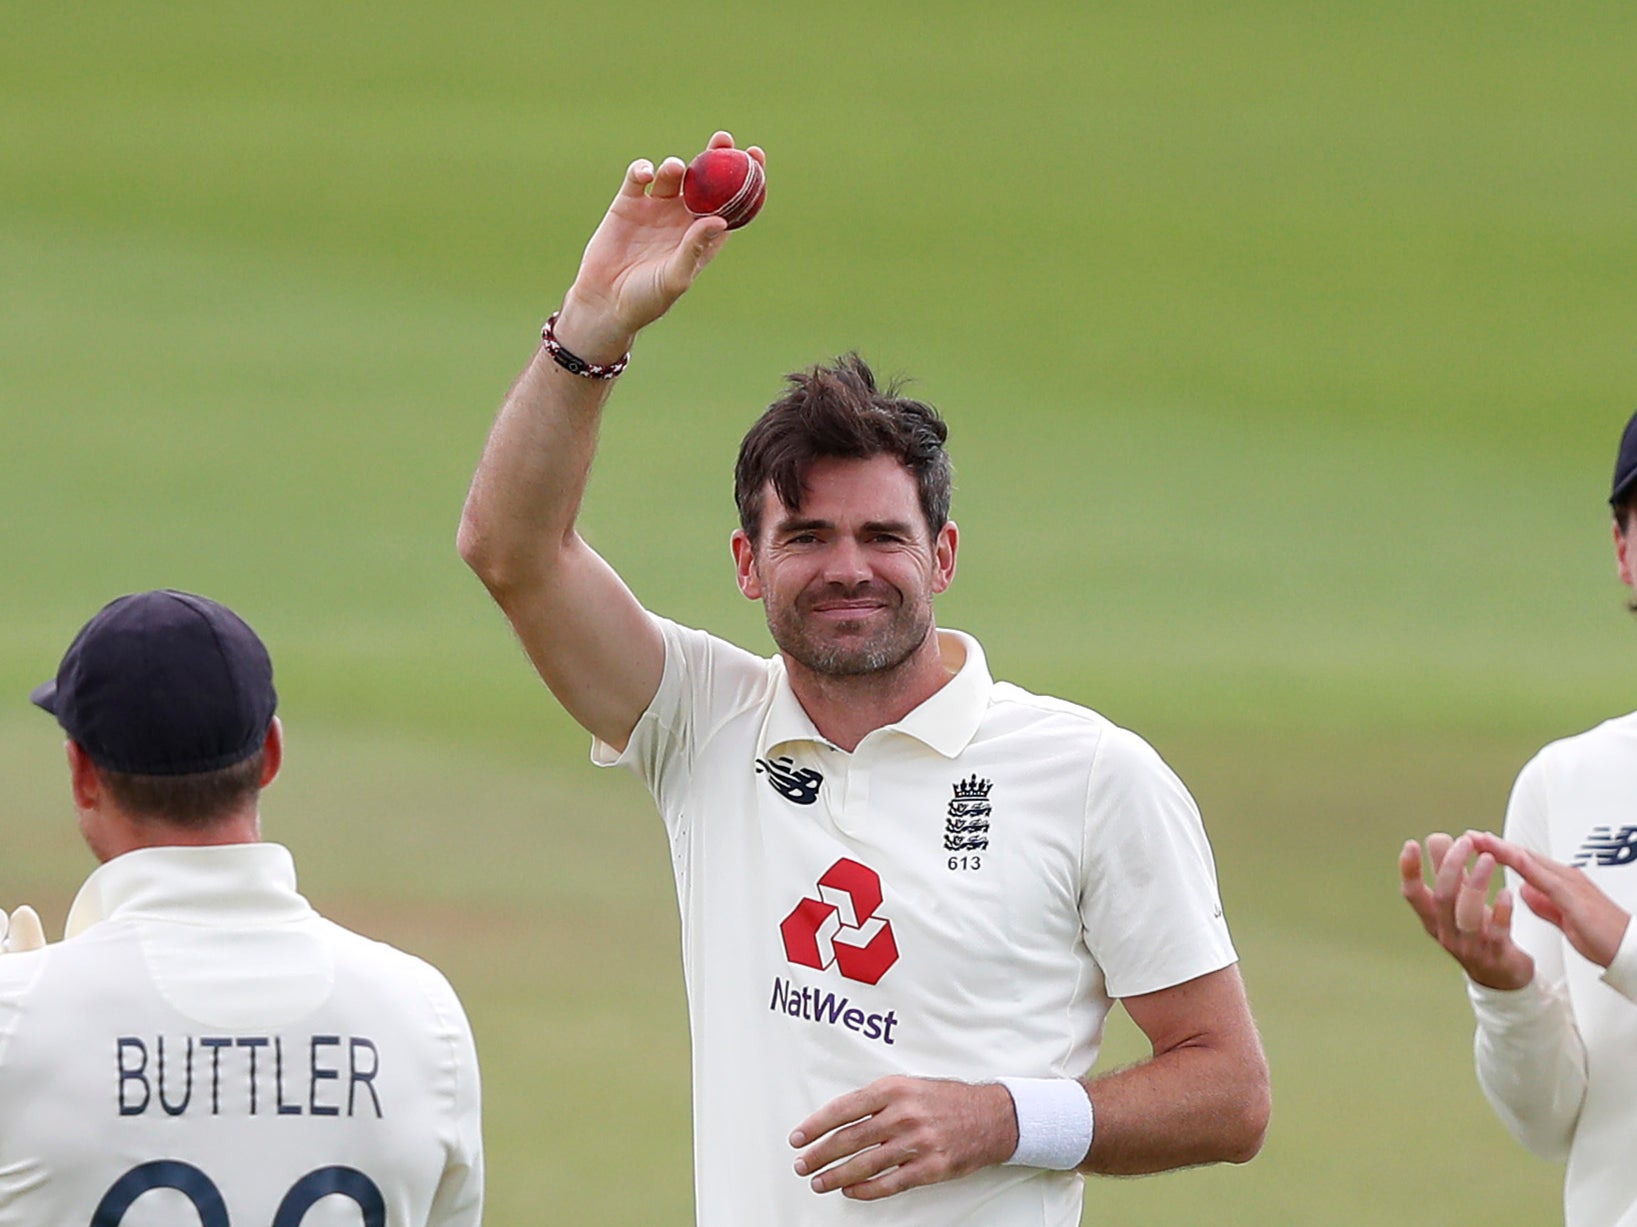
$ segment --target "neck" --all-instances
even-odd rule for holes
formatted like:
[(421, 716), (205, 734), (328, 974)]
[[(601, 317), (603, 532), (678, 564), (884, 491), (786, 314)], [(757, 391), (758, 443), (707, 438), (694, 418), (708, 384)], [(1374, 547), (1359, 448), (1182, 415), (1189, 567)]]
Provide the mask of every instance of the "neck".
[(850, 753), (871, 732), (899, 721), (947, 684), (961, 666), (959, 648), (952, 648), (947, 659), (935, 627), (913, 653), (893, 667), (855, 675), (832, 675), (812, 671), (787, 656), (783, 657), (792, 691), (822, 737)]
[(122, 813), (85, 833), (94, 853), (104, 862), (131, 851), (148, 848), (221, 846), (260, 842), (259, 813), (253, 808), (227, 815), (200, 827), (185, 826), (150, 818), (133, 817)]

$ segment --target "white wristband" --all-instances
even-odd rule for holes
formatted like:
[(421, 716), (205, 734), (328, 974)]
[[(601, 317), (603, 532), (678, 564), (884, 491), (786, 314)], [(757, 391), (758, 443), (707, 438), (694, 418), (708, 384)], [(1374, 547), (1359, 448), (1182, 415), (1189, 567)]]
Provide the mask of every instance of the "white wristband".
[(1079, 1080), (1063, 1078), (1022, 1078), (1004, 1077), (996, 1080), (1011, 1093), (1018, 1125), (1018, 1146), (1006, 1164), (1058, 1170), (1075, 1170), (1087, 1157), (1093, 1136), (1094, 1116), (1091, 1099)]

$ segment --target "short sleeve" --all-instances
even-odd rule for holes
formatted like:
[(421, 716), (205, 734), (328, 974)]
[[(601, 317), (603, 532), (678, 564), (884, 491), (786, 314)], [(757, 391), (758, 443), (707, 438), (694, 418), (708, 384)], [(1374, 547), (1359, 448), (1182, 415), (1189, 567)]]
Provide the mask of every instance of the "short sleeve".
[(1183, 783), (1144, 740), (1126, 730), (1111, 726), (1101, 739), (1092, 766), (1087, 798), (1081, 909), (1085, 942), (1104, 973), (1108, 992), (1116, 999), (1159, 991), (1231, 965), (1237, 959), (1223, 913), (1211, 851), (1196, 804)]
[(591, 756), (594, 765), (624, 767), (640, 777), (666, 816), (672, 814), (691, 776), (697, 751), (724, 722), (759, 700), (771, 684), (769, 662), (710, 634), (656, 616), (665, 647), (663, 674), (654, 698), (639, 719), (623, 752), (618, 752), (599, 739), (594, 739)]

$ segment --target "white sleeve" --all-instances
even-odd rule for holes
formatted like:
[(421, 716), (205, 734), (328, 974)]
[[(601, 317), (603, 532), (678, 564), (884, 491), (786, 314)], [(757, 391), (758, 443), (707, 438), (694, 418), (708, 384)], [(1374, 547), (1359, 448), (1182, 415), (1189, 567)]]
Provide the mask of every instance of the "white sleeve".
[(1083, 940), (1103, 971), (1108, 993), (1116, 999), (1159, 991), (1233, 964), (1237, 958), (1223, 916), (1211, 851), (1197, 807), (1183, 783), (1141, 737), (1111, 725), (1098, 743), (1088, 786), (1081, 908)]
[[(1476, 1016), (1475, 1057), (1478, 1080), (1486, 1097), (1509, 1132), (1533, 1153), (1557, 1161), (1567, 1157), (1586, 1091), (1586, 1055), (1567, 995), (1562, 937), (1558, 930), (1531, 912), (1518, 897), (1513, 918), (1513, 940), (1534, 959), (1535, 973), (1531, 983), (1516, 991), (1494, 990), (1468, 981), (1468, 993)], [(1508, 804), (1505, 835), (1511, 842), (1550, 855), (1543, 762), (1539, 755), (1521, 771)], [(1516, 898), (1517, 876), (1508, 870), (1508, 882)]]
[(710, 634), (655, 616), (666, 649), (661, 684), (633, 731), (623, 752), (617, 753), (602, 740), (594, 740), (591, 759), (596, 766), (622, 766), (640, 777), (667, 816), (674, 812), (673, 801), (686, 787), (697, 751), (726, 720), (754, 701), (769, 686), (769, 662)]
[(1631, 1001), (1637, 1004), (1637, 923), (1628, 922), (1625, 933), (1613, 959), (1602, 977), (1603, 981)]

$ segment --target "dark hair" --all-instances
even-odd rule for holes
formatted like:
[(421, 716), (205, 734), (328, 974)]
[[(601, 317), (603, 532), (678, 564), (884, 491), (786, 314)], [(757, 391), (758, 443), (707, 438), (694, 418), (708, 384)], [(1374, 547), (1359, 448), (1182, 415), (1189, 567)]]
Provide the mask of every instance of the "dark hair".
[(258, 749), (253, 755), (227, 767), (208, 772), (179, 775), (143, 775), (96, 768), (98, 776), (120, 809), (135, 817), (157, 821), (197, 831), (255, 802), (260, 794), (264, 752)]
[(1629, 496), (1620, 502), (1613, 504), (1613, 516), (1616, 524), (1623, 534), (1630, 531), (1632, 514), (1637, 508), (1637, 497)]
[(901, 396), (899, 380), (878, 389), (872, 370), (857, 353), (848, 353), (834, 362), (787, 375), (787, 392), (767, 408), (743, 439), (735, 469), (735, 497), (743, 530), (755, 542), (759, 534), (765, 490), (769, 482), (786, 508), (799, 509), (806, 477), (813, 462), (821, 458), (867, 459), (879, 455), (893, 455), (916, 479), (920, 504), (931, 533), (936, 533), (948, 519), (954, 471), (945, 447), (947, 427), (933, 406)]

